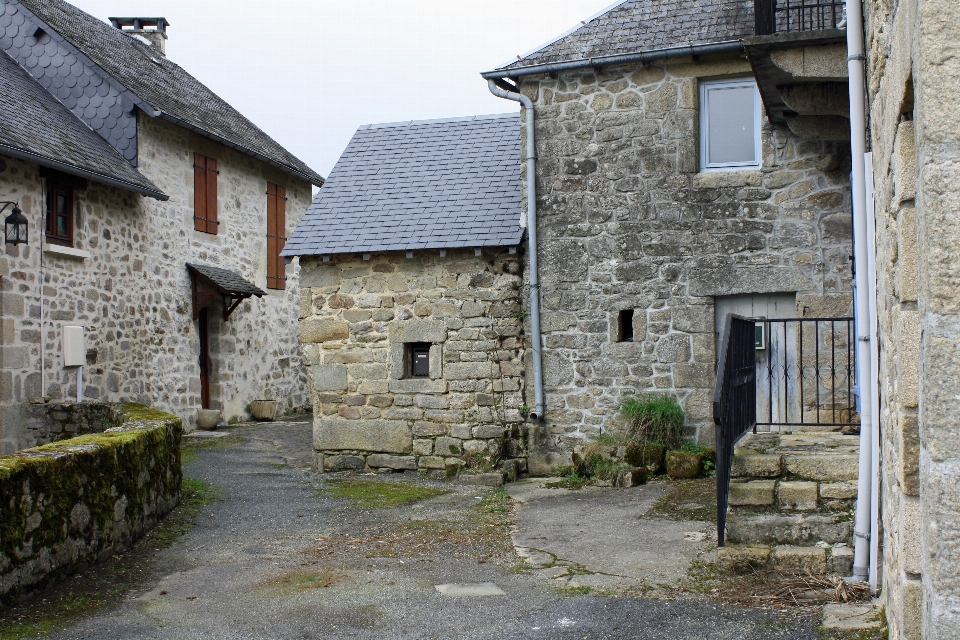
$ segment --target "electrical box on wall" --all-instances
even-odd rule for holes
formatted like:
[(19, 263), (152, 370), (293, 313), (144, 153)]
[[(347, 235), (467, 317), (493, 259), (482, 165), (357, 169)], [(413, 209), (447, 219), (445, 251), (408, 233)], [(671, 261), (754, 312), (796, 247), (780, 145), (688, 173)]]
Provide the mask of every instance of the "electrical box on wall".
[(63, 352), (63, 366), (68, 367), (85, 365), (86, 361), (86, 352), (84, 336), (84, 328), (81, 326), (64, 326), (62, 330)]

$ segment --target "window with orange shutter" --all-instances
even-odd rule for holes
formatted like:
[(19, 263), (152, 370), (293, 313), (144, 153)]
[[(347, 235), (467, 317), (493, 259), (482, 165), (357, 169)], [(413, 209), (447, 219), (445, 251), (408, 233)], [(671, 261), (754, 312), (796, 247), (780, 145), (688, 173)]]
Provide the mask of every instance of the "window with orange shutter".
[(285, 188), (272, 183), (267, 183), (267, 287), (271, 289), (285, 289), (286, 283), (284, 258), (280, 254), (284, 248), (286, 239), (285, 206), (287, 198), (285, 194)]
[(218, 172), (216, 159), (195, 152), (194, 167), (195, 187), (194, 214), (195, 230), (212, 234), (218, 234), (218, 213), (217, 200), (218, 196), (217, 185)]

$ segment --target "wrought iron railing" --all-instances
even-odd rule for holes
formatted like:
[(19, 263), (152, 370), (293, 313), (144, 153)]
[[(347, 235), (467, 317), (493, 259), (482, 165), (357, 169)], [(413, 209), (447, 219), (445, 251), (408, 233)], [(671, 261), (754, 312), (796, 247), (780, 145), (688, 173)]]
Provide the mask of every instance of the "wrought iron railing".
[(765, 319), (756, 321), (761, 348), (756, 352), (758, 377), (757, 428), (761, 430), (778, 430), (809, 426), (834, 427), (859, 424), (855, 395), (856, 359), (854, 318), (837, 318), (785, 319)]
[(721, 339), (713, 407), (715, 425), (717, 490), (718, 546), (724, 546), (725, 524), (734, 447), (736, 442), (742, 435), (755, 426), (757, 402), (756, 357), (756, 334), (754, 321), (732, 314), (727, 314)]
[(754, 0), (756, 35), (769, 35), (777, 33), (810, 31), (839, 28), (844, 18), (844, 0)]

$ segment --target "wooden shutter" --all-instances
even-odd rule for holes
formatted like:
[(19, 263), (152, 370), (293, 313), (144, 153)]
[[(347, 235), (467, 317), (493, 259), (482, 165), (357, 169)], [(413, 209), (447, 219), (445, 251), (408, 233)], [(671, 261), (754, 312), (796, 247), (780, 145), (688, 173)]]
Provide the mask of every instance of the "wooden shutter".
[(286, 281), (285, 274), (285, 263), (280, 254), (284, 247), (286, 239), (285, 234), (285, 205), (286, 201), (285, 188), (268, 182), (267, 189), (267, 287), (274, 289), (284, 289)]
[(217, 178), (218, 174), (217, 165), (217, 160), (212, 158), (206, 157), (206, 232), (212, 234), (218, 234), (218, 199)]
[(194, 214), (195, 230), (203, 232), (207, 231), (206, 222), (206, 204), (207, 200), (206, 191), (206, 157), (195, 152), (194, 167), (195, 187)]
[(195, 152), (194, 165), (195, 187), (194, 214), (195, 230), (213, 234), (217, 234), (218, 230), (217, 203), (218, 194), (217, 185), (217, 160)]

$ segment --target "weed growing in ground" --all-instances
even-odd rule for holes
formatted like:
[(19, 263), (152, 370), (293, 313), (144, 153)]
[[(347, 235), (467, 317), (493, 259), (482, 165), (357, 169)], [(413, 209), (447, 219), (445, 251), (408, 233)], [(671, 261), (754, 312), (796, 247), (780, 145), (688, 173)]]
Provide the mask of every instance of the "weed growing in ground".
[(544, 487), (551, 488), (580, 489), (587, 483), (587, 479), (576, 473), (572, 466), (568, 465), (564, 466), (551, 468), (552, 475), (559, 476), (558, 480), (545, 483)]
[(374, 480), (354, 479), (330, 481), (325, 486), (319, 489), (319, 494), (324, 497), (330, 495), (355, 501), (358, 506), (366, 508), (391, 508), (409, 504), (446, 493), (447, 491), (425, 486), (411, 482), (391, 482)]
[(684, 410), (673, 396), (666, 394), (651, 394), (626, 398), (622, 401), (620, 411), (630, 422), (630, 435), (633, 440), (649, 440), (663, 445), (668, 449), (677, 449), (683, 441), (683, 426), (685, 419)]

